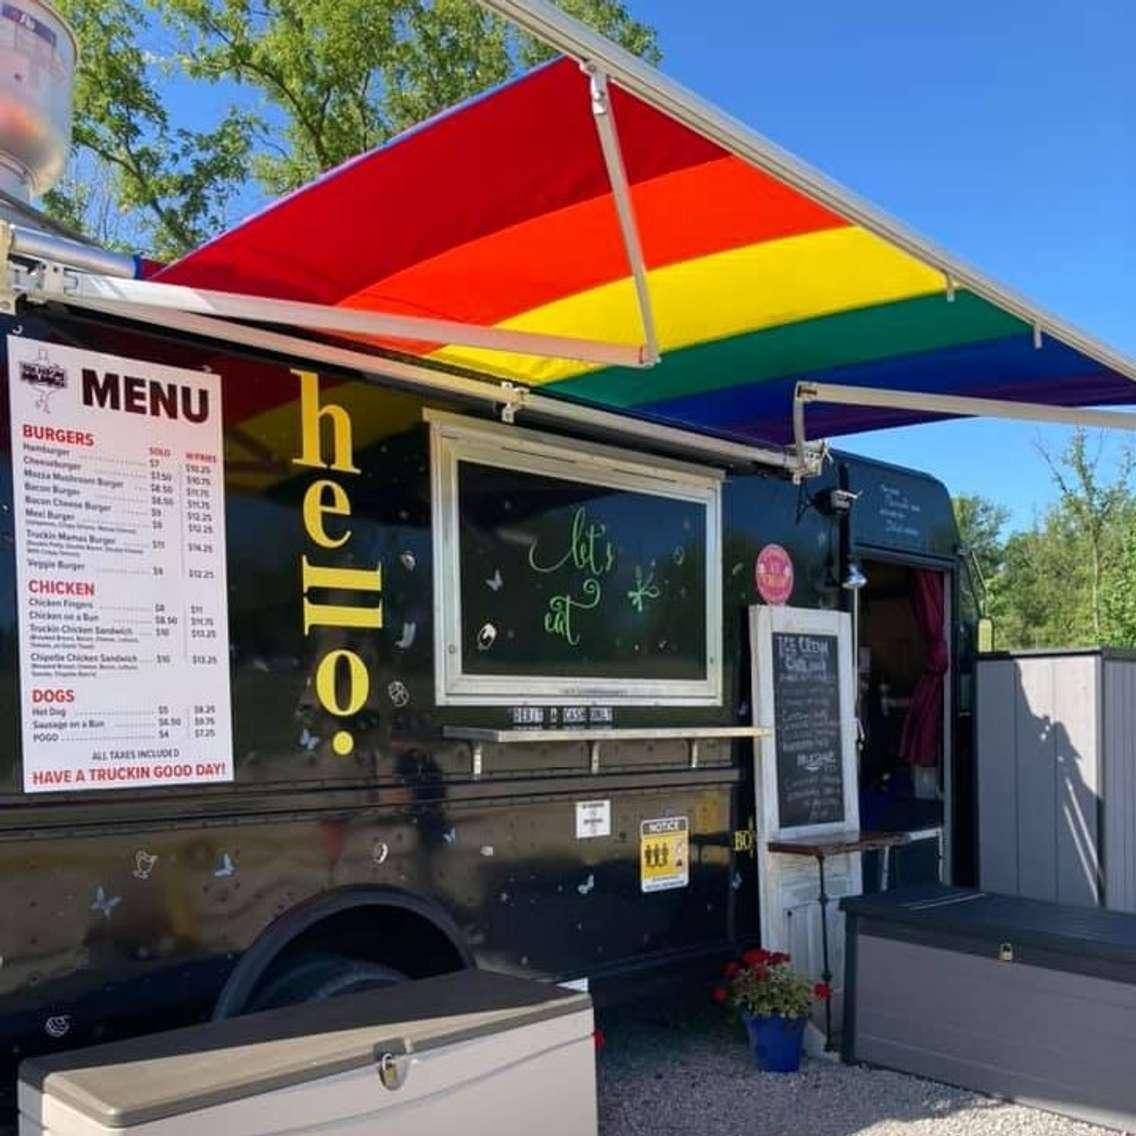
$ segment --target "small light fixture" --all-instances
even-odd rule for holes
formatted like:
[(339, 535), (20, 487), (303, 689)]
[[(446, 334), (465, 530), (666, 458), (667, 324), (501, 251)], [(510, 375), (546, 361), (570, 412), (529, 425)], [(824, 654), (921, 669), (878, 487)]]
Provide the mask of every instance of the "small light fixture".
[(853, 591), (858, 591), (864, 587), (868, 582), (867, 578), (855, 561), (850, 561), (841, 585), (844, 590)]
[(828, 506), (831, 513), (836, 515), (847, 514), (851, 512), (852, 508), (860, 494), (841, 488), (832, 488), (828, 494)]

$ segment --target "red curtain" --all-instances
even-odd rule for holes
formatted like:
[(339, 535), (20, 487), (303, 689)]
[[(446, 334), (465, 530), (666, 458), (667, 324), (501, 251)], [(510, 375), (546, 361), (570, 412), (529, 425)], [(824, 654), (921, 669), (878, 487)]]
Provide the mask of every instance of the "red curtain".
[(943, 714), (943, 678), (949, 667), (949, 656), (944, 627), (945, 607), (945, 575), (939, 572), (920, 569), (915, 571), (915, 590), (912, 598), (915, 616), (923, 637), (926, 656), (924, 672), (917, 682), (902, 730), (899, 755), (911, 766), (934, 767), (939, 763), (942, 738)]

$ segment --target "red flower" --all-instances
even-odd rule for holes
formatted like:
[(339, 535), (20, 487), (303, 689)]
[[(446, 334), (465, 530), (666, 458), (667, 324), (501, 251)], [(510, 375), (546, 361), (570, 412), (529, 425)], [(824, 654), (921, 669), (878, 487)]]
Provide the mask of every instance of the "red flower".
[(716, 1004), (724, 1004), (728, 997), (728, 993), (725, 987), (717, 986), (712, 989), (712, 999)]
[(598, 1027), (596, 1027), (593, 1032), (594, 1047), (597, 1053), (603, 1049), (606, 1043), (605, 1037), (603, 1031)]
[(742, 970), (741, 965), (737, 962), (731, 960), (725, 964), (723, 971), (723, 976), (727, 979), (732, 979)]
[(762, 965), (763, 966), (755, 966), (752, 970), (757, 981), (762, 982), (766, 981), (768, 979), (769, 973), (766, 966)]
[(769, 958), (769, 965), (775, 966), (790, 963), (791, 957), (788, 953), (782, 952), (772, 952)]
[(821, 982), (816, 984), (813, 989), (814, 996), (820, 1000), (827, 1000), (831, 995), (831, 989), (828, 983)]
[(770, 956), (770, 952), (760, 948), (753, 948), (742, 954), (742, 962), (749, 967), (756, 967), (768, 963)]

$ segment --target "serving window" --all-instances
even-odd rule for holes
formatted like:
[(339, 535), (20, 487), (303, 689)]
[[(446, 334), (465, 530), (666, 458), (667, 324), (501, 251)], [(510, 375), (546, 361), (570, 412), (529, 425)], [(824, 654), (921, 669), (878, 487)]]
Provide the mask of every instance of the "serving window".
[(721, 475), (716, 471), (526, 430), (430, 413), (435, 557), (435, 666), (438, 703), (493, 705), (597, 700), (628, 705), (713, 705), (721, 703)]

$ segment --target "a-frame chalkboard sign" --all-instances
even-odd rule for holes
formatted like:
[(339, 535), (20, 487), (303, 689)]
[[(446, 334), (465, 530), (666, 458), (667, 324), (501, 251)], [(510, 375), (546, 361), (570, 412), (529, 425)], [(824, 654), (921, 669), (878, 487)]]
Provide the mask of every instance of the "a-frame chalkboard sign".
[[(768, 841), (859, 831), (859, 821), (851, 623), (848, 613), (758, 605), (750, 608), (751, 671), (754, 725), (768, 727), (771, 735), (755, 742), (756, 840), (762, 946), (790, 952), (796, 968), (817, 978), (823, 969), (817, 867), (810, 858), (768, 852)], [(834, 898), (862, 891), (860, 854), (831, 857), (826, 864), (828, 894)], [(828, 904), (830, 958), (838, 989), (843, 971), (843, 926), (837, 903)]]

